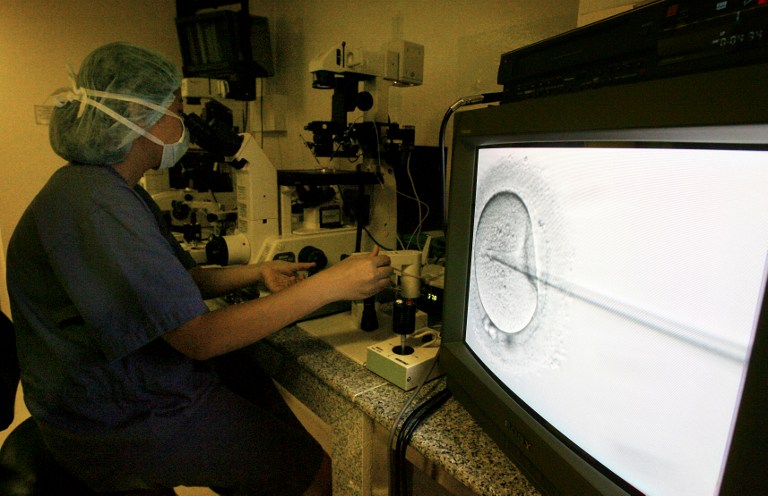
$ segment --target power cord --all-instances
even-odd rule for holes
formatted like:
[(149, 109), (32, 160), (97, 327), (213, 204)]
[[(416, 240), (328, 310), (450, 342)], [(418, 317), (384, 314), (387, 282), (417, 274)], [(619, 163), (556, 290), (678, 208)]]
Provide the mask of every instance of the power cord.
[(441, 123), (439, 135), (439, 144), (442, 160), (442, 183), (443, 205), (443, 215), (444, 223), (447, 223), (448, 216), (447, 207), (447, 160), (445, 150), (445, 138), (447, 126), (450, 119), (455, 112), (462, 107), (471, 105), (495, 103), (501, 101), (503, 94), (501, 91), (494, 93), (487, 93), (464, 97), (460, 98), (451, 105), (446, 112)]
[[(439, 360), (439, 355), (433, 362), (424, 379), (405, 403), (393, 425), (391, 430), (388, 444), (390, 468), (389, 496), (408, 496), (407, 478), (405, 472), (407, 466), (405, 457), (406, 449), (415, 430), (420, 424), (434, 413), (450, 396), (447, 387), (427, 400), (414, 410), (405, 420), (398, 434), (398, 428), (407, 410), (420, 393), (425, 385), (430, 382), (430, 378), (436, 367)], [(397, 443), (394, 442), (397, 435)]]
[(452, 395), (449, 389), (446, 387), (427, 400), (414, 410), (405, 421), (398, 437), (393, 457), (395, 463), (393, 469), (393, 480), (390, 486), (396, 488), (392, 496), (410, 496), (411, 493), (407, 478), (405, 474), (407, 468), (406, 451), (412, 437), (417, 427), (439, 409)]

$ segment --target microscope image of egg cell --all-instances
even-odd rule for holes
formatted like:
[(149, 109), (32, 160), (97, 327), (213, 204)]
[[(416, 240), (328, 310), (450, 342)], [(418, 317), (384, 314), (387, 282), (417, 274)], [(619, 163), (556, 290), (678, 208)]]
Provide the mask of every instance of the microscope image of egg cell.
[(539, 304), (539, 291), (536, 275), (536, 253), (532, 223), (528, 208), (517, 194), (507, 191), (501, 191), (493, 195), (483, 207), (476, 229), (475, 274), (479, 299), (487, 317), (484, 324), (486, 330), (493, 338), (499, 332), (509, 335), (521, 334), (534, 318)]

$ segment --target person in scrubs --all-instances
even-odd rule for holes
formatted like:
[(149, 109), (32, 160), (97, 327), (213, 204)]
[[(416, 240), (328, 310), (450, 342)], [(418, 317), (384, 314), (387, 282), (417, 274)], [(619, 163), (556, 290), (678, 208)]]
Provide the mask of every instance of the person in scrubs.
[[(8, 248), (7, 275), (26, 405), (58, 462), (92, 488), (100, 492), (202, 485), (225, 495), (277, 495), (330, 494), (329, 458), (289, 411), (266, 374), (241, 368), (237, 352), (330, 302), (368, 298), (388, 286), (392, 269), (389, 258), (375, 251), (367, 256), (350, 257), (306, 279), (297, 275), (313, 265), (275, 261), (232, 268), (199, 267), (177, 243), (161, 219), (159, 208), (138, 182), (147, 170), (172, 167), (186, 151), (190, 135), (183, 122), (179, 92), (181, 73), (164, 56), (124, 42), (99, 47), (84, 59), (78, 75), (71, 74), (72, 87), (61, 93), (49, 127), (52, 149), (69, 163), (56, 171), (25, 211), (14, 232)], [(270, 291), (270, 295), (210, 312), (203, 300), (262, 282)]]

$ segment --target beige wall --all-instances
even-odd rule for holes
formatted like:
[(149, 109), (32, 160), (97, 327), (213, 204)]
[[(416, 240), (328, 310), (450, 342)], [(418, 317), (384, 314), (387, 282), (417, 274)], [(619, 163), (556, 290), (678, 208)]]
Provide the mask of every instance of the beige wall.
[(648, 2), (644, 0), (580, 0), (579, 5), (578, 26), (582, 26), (624, 12), (633, 8), (633, 6)]
[(83, 57), (94, 48), (111, 41), (130, 41), (160, 50), (175, 61), (181, 62), (173, 22), (175, 7), (174, 0), (7, 0), (0, 3), (0, 226), (6, 247), (13, 230), (25, 207), (51, 174), (64, 162), (50, 150), (46, 126), (35, 124), (34, 105), (41, 105), (52, 91), (67, 84), (66, 62), (77, 70)]
[[(398, 123), (416, 126), (416, 144), (435, 145), (440, 122), (447, 107), (460, 96), (500, 90), (495, 81), (499, 54), (575, 27), (579, 0), (390, 0), (385, 2), (373, 0), (253, 0), (252, 13), (270, 17), (278, 73), (264, 82), (265, 94), (286, 96), (286, 132), (265, 138), (265, 152), (279, 168), (308, 168), (315, 164), (300, 139), (306, 122), (330, 119), (330, 92), (310, 89), (311, 78), (307, 70), (309, 60), (342, 41), (368, 49), (377, 49), (398, 31), (405, 39), (425, 45), (424, 85), (414, 88), (393, 90), (390, 112)], [(23, 210), (54, 170), (63, 163), (48, 147), (47, 127), (34, 124), (34, 106), (41, 104), (52, 91), (66, 84), (66, 62), (77, 69), (84, 55), (105, 42), (121, 40), (138, 43), (159, 50), (180, 64), (180, 57), (174, 24), (175, 0), (7, 0), (0, 3), (0, 228), (6, 244)]]

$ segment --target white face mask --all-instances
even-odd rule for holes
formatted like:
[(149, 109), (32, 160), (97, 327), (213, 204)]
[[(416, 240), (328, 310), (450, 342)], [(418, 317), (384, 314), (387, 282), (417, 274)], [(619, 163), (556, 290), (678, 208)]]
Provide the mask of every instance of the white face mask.
[(163, 147), (161, 162), (158, 168), (159, 170), (168, 169), (174, 166), (188, 150), (189, 144), (189, 133), (182, 118), (166, 110), (166, 114), (175, 117), (181, 121), (183, 130), (181, 136), (177, 142), (170, 144), (163, 143), (160, 139), (143, 129), (140, 131), (145, 137)]
[(188, 129), (187, 129), (182, 120), (183, 130), (182, 135), (179, 140), (179, 141), (173, 144), (163, 144), (163, 151), (159, 170), (167, 169), (177, 164), (182, 157), (187, 151), (189, 147), (190, 138)]

